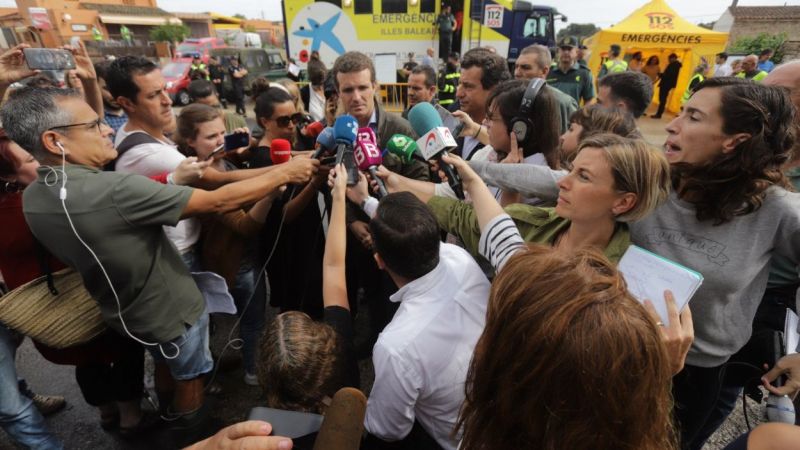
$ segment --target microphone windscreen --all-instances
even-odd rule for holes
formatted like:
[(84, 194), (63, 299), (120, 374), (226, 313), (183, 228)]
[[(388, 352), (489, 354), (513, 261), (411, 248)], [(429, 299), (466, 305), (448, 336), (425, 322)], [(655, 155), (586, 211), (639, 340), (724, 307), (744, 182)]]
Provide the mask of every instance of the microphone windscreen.
[(336, 144), (334, 137), (334, 131), (332, 127), (325, 127), (317, 137), (316, 142), (321, 146), (328, 150), (332, 150), (335, 148)]
[(418, 147), (416, 141), (409, 137), (401, 134), (396, 134), (391, 137), (387, 143), (387, 150), (391, 153), (401, 158), (404, 164), (409, 164), (413, 159)]
[(314, 450), (359, 450), (364, 426), (364, 420), (367, 402), (363, 392), (353, 388), (342, 388), (335, 394), (330, 405), (326, 410), (323, 421), (313, 447)]
[(362, 127), (358, 129), (358, 133), (357, 140), (361, 142), (370, 142), (377, 145), (377, 137), (374, 131), (369, 127)]
[(270, 152), (270, 158), (273, 164), (282, 164), (288, 162), (291, 158), (291, 145), (288, 140), (282, 139), (275, 139), (271, 141)]
[(408, 119), (412, 127), (417, 134), (417, 135), (422, 136), (429, 132), (432, 128), (443, 126), (442, 120), (434, 106), (427, 102), (422, 102), (412, 107), (409, 112)]
[(357, 135), (358, 125), (356, 119), (350, 115), (344, 115), (337, 118), (334, 124), (334, 138), (337, 143), (342, 143), (352, 145), (355, 140)]
[(372, 167), (376, 167), (382, 165), (382, 158), (380, 149), (373, 143), (366, 141), (360, 141), (356, 146), (354, 150), (354, 157), (360, 171), (365, 171)]
[(325, 127), (323, 123), (319, 122), (313, 122), (306, 127), (305, 132), (307, 137), (314, 138), (318, 137)]

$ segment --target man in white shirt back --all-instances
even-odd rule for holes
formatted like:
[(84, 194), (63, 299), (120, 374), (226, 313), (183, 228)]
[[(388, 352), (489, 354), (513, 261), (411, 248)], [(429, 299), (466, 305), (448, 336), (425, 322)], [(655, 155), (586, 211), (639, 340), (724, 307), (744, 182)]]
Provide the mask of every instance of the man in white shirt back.
[(391, 297), (392, 302), (402, 302), (396, 314), (380, 335), (373, 351), (375, 382), (368, 401), (365, 425), (371, 436), (389, 442), (406, 440), (408, 448), (424, 448), (418, 433), (409, 436), (416, 421), (424, 432), (423, 440), (432, 438), (442, 448), (456, 450), (459, 438), (451, 439), (460, 408), (464, 400), (464, 383), (475, 345), (483, 330), (490, 286), (489, 282), (477, 264), (467, 252), (457, 246), (441, 243), (438, 224), (427, 206), (409, 193), (395, 193), (383, 198), (370, 224), (376, 260), (398, 286), (400, 290)]
[[(128, 122), (117, 131), (114, 143), (120, 153), (116, 161), (114, 171), (134, 173), (149, 177), (166, 172), (172, 172), (185, 157), (177, 149), (174, 143), (164, 135), (164, 130), (175, 129), (175, 118), (172, 108), (172, 102), (166, 90), (166, 82), (159, 67), (145, 58), (128, 56), (116, 59), (109, 67), (106, 80), (112, 95), (129, 116)], [(163, 227), (167, 236), (177, 248), (190, 270), (200, 271), (199, 260), (193, 251), (200, 234), (200, 225), (195, 219), (180, 220), (175, 227)], [(128, 139), (128, 145), (122, 145)]]
[(716, 54), (716, 63), (714, 69), (713, 77), (724, 77), (732, 75), (732, 70), (731, 66), (727, 64), (728, 54), (724, 52)]

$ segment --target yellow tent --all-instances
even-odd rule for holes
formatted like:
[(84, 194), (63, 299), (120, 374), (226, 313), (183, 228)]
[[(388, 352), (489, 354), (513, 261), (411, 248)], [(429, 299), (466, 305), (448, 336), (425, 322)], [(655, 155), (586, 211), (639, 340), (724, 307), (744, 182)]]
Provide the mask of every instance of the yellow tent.
[(669, 53), (675, 53), (682, 65), (677, 84), (666, 106), (669, 111), (676, 112), (680, 110), (680, 100), (691, 76), (701, 57), (705, 57), (709, 64), (713, 65), (715, 55), (725, 49), (728, 39), (728, 33), (715, 32), (695, 25), (678, 16), (663, 0), (652, 0), (635, 11), (622, 21), (611, 27), (600, 31), (584, 42), (592, 51), (588, 64), (596, 78), (610, 45), (617, 44), (622, 48), (624, 54), (631, 54), (638, 51), (643, 52), (643, 63), (653, 54), (659, 57), (662, 72), (666, 66)]

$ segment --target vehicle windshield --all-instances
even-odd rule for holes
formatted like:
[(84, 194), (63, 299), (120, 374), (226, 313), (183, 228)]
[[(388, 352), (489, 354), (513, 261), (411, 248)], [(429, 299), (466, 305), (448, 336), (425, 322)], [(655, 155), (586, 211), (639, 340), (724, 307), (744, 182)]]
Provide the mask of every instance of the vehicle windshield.
[(178, 53), (187, 53), (198, 52), (199, 50), (199, 44), (197, 43), (186, 43), (178, 45), (177, 50)]
[(162, 73), (164, 77), (173, 78), (178, 78), (182, 76), (186, 71), (186, 69), (190, 66), (190, 62), (170, 62), (162, 68)]

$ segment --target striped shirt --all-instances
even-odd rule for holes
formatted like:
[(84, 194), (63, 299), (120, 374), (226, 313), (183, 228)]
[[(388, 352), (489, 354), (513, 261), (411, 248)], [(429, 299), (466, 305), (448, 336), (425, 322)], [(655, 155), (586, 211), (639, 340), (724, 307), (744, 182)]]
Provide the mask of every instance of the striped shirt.
[(525, 249), (526, 245), (511, 216), (507, 214), (501, 214), (490, 221), (482, 232), (479, 243), (479, 253), (488, 260), (497, 273), (499, 272), (509, 259), (519, 251)]

